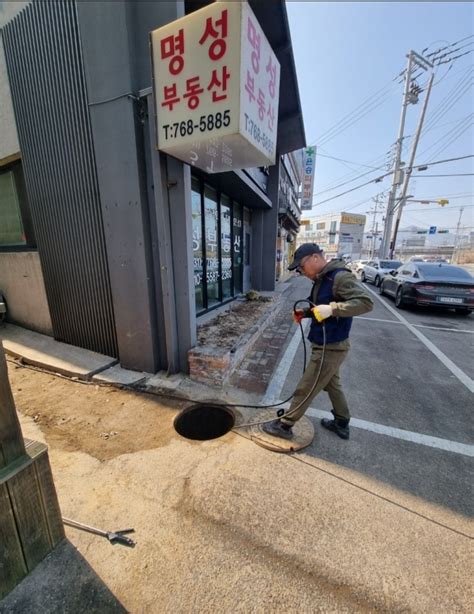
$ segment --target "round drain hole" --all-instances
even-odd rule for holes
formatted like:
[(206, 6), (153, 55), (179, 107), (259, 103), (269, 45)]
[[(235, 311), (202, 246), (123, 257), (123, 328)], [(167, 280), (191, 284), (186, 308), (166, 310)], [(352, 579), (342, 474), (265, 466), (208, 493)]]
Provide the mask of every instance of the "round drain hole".
[(223, 406), (206, 404), (198, 404), (187, 408), (178, 414), (174, 421), (174, 428), (180, 435), (186, 438), (196, 440), (208, 440), (217, 438), (222, 436), (229, 432), (233, 427), (235, 423), (235, 416), (229, 409)]

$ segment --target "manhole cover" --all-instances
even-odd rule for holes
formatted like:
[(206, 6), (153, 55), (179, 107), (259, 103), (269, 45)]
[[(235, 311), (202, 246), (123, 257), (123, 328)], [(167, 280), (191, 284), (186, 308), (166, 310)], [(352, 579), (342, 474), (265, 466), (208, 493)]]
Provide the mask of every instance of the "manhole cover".
[(198, 404), (187, 408), (178, 414), (174, 421), (174, 428), (180, 435), (186, 438), (196, 440), (208, 440), (217, 438), (226, 434), (234, 427), (235, 417), (231, 410), (223, 406), (206, 404)]

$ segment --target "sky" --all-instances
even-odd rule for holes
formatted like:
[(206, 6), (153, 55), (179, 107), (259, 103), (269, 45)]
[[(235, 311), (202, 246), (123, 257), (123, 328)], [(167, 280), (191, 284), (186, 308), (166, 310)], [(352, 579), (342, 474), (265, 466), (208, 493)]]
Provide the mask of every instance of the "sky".
[[(307, 145), (317, 145), (313, 211), (304, 213), (303, 218), (340, 211), (367, 214), (373, 207), (372, 197), (384, 191), (381, 210), (385, 208), (392, 177), (324, 203), (322, 202), (386, 172), (387, 168), (372, 170), (390, 160), (386, 155), (397, 139), (404, 85), (394, 78), (406, 67), (408, 50), (431, 52), (465, 38), (461, 53), (474, 49), (474, 23), (473, 4), (465, 2), (300, 2), (286, 0), (305, 126)], [(438, 67), (428, 104), (424, 126), (415, 160), (417, 164), (474, 154), (473, 52), (452, 63)], [(414, 172), (408, 191), (417, 200), (448, 198), (450, 202), (444, 207), (411, 203), (404, 208), (401, 226), (435, 226), (455, 232), (461, 206), (465, 206), (461, 222), (466, 231), (474, 229), (474, 182), (473, 176), (443, 177), (427, 177), (429, 175), (474, 173), (474, 158), (432, 166), (423, 172)], [(417, 105), (408, 104), (403, 159), (408, 162), (409, 150), (424, 98), (424, 91)], [(417, 82), (422, 88), (428, 78), (422, 74)], [(351, 113), (345, 123), (338, 123)], [(343, 162), (325, 156), (340, 158)], [(367, 174), (349, 183), (363, 173)]]

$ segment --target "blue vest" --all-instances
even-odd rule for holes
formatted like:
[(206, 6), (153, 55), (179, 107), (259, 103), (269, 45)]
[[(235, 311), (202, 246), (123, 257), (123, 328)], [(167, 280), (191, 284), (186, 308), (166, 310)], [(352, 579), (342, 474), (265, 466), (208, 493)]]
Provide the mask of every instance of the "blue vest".
[[(326, 344), (336, 343), (348, 339), (352, 323), (352, 317), (331, 317), (324, 320), (326, 335)], [(312, 295), (309, 299), (317, 305), (328, 304), (336, 300), (333, 294), (333, 285), (335, 277), (340, 271), (347, 271), (343, 268), (339, 268), (327, 273), (323, 278), (315, 299)], [(323, 345), (323, 333), (321, 324), (314, 318), (312, 318), (310, 330), (308, 338), (311, 342), (319, 345)]]

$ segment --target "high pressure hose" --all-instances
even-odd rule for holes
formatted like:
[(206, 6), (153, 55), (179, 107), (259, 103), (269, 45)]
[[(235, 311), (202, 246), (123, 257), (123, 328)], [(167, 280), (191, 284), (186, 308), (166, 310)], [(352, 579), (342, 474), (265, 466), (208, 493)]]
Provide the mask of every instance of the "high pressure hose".
[[(325, 322), (319, 322), (322, 328), (323, 337), (322, 354), (317, 376), (314, 383), (305, 398), (294, 408), (289, 412), (285, 414), (285, 410), (281, 408), (276, 413), (277, 418), (290, 415), (301, 407), (312, 395), (318, 384), (324, 362), (326, 346), (326, 337)], [(277, 407), (290, 401), (294, 397), (295, 391), (287, 399), (275, 403), (263, 405), (254, 405), (238, 403), (239, 404), (230, 404), (225, 402), (219, 403), (208, 403), (208, 405), (224, 405), (227, 407), (238, 407), (254, 409), (265, 409)], [(163, 394), (151, 393), (156, 395), (183, 402), (187, 400), (196, 403), (202, 403), (202, 401), (187, 399), (171, 394)], [(302, 337), (304, 355), (303, 374), (306, 368), (307, 355), (305, 338), (302, 323), (298, 321)], [(232, 427), (236, 429), (264, 424), (272, 421), (276, 418), (257, 422), (243, 424)], [(314, 303), (308, 299), (302, 299), (295, 302), (293, 306), (293, 313), (296, 314), (297, 306), (301, 303), (307, 303), (312, 308), (317, 307)], [(135, 385), (124, 385), (122, 388), (134, 390), (140, 390), (140, 387)], [(57, 376), (69, 379), (68, 377), (57, 374)], [(43, 371), (41, 369), (30, 367), (34, 370)], [(79, 382), (84, 384), (87, 382)]]
[[(313, 394), (318, 384), (320, 378), (325, 357), (326, 343), (326, 333), (324, 320), (320, 324), (322, 328), (323, 337), (322, 354), (317, 376), (310, 390), (304, 399), (297, 404), (297, 406), (287, 413), (282, 409), (278, 410), (276, 414), (277, 418), (280, 418), (289, 416), (295, 412), (307, 402)], [(295, 391), (292, 395), (283, 401), (273, 404), (254, 406), (256, 405), (231, 404), (233, 405), (225, 404), (229, 407), (239, 407), (263, 409), (275, 407), (288, 402), (294, 397)], [(272, 422), (276, 418), (233, 426), (234, 429), (238, 429), (246, 427), (256, 426), (267, 423)], [(306, 345), (303, 328), (300, 320), (299, 324), (303, 341), (304, 355), (303, 374), (306, 368)], [(293, 311), (296, 315), (297, 308), (296, 310), (297, 305), (303, 302), (309, 304), (312, 308), (317, 306), (308, 299), (303, 299), (295, 302), (293, 307)]]

